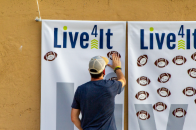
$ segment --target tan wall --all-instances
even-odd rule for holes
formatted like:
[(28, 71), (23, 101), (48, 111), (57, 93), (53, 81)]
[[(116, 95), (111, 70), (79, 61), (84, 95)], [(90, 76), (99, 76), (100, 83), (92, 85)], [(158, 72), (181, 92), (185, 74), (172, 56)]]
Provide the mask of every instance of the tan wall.
[[(36, 0), (0, 0), (0, 130), (39, 130), (40, 124), (40, 100), (41, 96), (40, 92), (41, 88), (41, 33), (41, 22), (35, 22), (34, 20), (36, 16), (38, 16)], [(39, 0), (42, 19), (71, 20), (89, 20), (112, 21), (191, 21), (196, 20), (195, 14), (196, 14), (196, 0)], [(127, 89), (126, 88), (125, 100), (126, 106), (125, 113), (128, 113), (127, 103), (128, 99)], [(128, 130), (127, 114), (125, 114), (125, 130)]]

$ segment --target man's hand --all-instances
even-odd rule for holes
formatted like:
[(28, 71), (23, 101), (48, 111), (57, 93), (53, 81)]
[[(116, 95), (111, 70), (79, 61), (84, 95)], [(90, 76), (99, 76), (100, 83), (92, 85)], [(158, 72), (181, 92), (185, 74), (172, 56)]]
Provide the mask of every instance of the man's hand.
[(112, 63), (112, 65), (108, 64), (106, 65), (112, 68), (114, 71), (114, 68), (118, 66), (121, 67), (121, 64), (120, 57), (118, 57), (118, 56), (115, 52), (112, 56), (113, 65)]
[[(118, 57), (118, 55), (114, 53), (112, 56), (113, 64), (112, 65), (108, 64), (108, 66), (112, 68), (114, 70), (117, 66), (120, 67), (121, 67), (121, 64), (120, 57)], [(117, 77), (118, 81), (120, 81), (122, 83), (122, 87), (124, 87), (126, 84), (126, 80), (121, 70), (122, 69), (117, 69), (116, 72)]]

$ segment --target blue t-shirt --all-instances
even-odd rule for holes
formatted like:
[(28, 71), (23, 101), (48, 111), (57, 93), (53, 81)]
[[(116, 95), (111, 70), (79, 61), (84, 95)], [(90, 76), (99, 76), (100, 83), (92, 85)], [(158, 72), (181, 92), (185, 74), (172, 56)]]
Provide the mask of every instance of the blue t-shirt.
[(110, 80), (100, 80), (96, 81), (90, 81), (78, 87), (75, 93), (74, 100), (73, 98), (72, 108), (79, 109), (80, 109), (81, 113), (82, 113), (81, 126), (84, 130), (117, 130), (116, 127), (114, 116), (115, 98), (116, 95), (121, 93), (122, 84), (120, 81)]

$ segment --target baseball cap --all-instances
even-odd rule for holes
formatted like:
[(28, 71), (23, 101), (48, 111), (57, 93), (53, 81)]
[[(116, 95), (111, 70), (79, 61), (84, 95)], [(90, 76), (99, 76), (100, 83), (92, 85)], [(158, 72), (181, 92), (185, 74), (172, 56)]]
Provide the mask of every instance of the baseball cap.
[(96, 56), (92, 58), (91, 59), (89, 63), (89, 72), (92, 74), (98, 74), (102, 72), (105, 68), (106, 64), (107, 65), (109, 61), (106, 57), (98, 56)]

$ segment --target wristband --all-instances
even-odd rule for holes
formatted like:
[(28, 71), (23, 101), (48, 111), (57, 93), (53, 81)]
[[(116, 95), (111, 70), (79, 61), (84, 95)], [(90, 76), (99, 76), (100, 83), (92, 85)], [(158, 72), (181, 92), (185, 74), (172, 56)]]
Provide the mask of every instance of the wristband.
[(118, 68), (122, 68), (120, 66), (116, 66), (114, 69), (114, 70)]
[(122, 67), (118, 66), (114, 68), (114, 69), (115, 74), (117, 69), (122, 69), (120, 68)]

